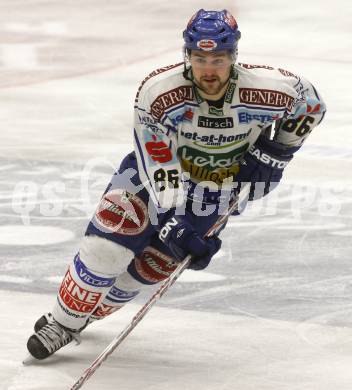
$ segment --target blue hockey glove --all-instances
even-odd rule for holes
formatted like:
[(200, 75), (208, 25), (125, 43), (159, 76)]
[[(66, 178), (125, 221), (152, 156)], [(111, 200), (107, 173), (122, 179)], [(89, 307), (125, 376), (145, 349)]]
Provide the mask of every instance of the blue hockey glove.
[(192, 255), (192, 259), (189, 268), (195, 270), (201, 270), (207, 267), (215, 253), (221, 248), (221, 240), (215, 236), (205, 239), (202, 238), (192, 225), (190, 218), (187, 214), (184, 216), (172, 215), (161, 228), (159, 235), (159, 239), (167, 245), (178, 261), (182, 261), (188, 254)]
[(249, 197), (250, 201), (258, 199), (266, 195), (276, 187), (282, 178), (283, 171), (293, 157), (293, 153), (298, 149), (294, 148), (285, 149), (282, 145), (270, 140), (262, 134), (244, 156), (241, 162), (239, 171), (234, 180), (239, 183), (239, 189), (244, 183), (251, 182), (251, 187)]

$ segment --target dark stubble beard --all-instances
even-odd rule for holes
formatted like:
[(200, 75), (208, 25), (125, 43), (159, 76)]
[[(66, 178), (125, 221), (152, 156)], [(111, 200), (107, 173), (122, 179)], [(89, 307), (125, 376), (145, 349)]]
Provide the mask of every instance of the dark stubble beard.
[(211, 89), (210, 91), (207, 87), (207, 83), (202, 81), (203, 77), (201, 77), (200, 81), (196, 80), (196, 84), (199, 89), (205, 93), (210, 96), (219, 94), (220, 91), (228, 84), (230, 76), (225, 82), (221, 82), (219, 78), (220, 77), (215, 76), (214, 79), (216, 79), (218, 83), (218, 87), (215, 89)]

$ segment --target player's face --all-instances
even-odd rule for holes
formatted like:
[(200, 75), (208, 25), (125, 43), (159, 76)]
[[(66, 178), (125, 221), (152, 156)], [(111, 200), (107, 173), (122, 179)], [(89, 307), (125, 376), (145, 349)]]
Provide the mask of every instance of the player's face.
[(231, 69), (232, 59), (228, 51), (211, 52), (207, 52), (195, 50), (192, 50), (189, 60), (191, 64), (194, 78), (197, 85), (208, 95), (212, 96), (217, 95), (225, 89), (229, 79)]

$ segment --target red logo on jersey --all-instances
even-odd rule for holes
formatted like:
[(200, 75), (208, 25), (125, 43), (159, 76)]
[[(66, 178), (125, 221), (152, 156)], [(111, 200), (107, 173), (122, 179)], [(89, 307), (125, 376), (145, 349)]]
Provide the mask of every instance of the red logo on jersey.
[(284, 108), (292, 109), (294, 98), (291, 96), (279, 91), (262, 89), (246, 88), (239, 88), (239, 92), (240, 102), (252, 105), (266, 106)]
[(172, 258), (152, 247), (148, 246), (143, 251), (142, 255), (139, 257), (135, 257), (134, 262), (136, 270), (141, 277), (150, 282), (155, 283), (164, 280), (169, 277), (172, 273), (177, 267), (177, 263), (174, 263)]
[(154, 118), (159, 121), (165, 113), (166, 110), (170, 108), (181, 104), (186, 101), (184, 100), (193, 101), (194, 95), (193, 86), (180, 86), (165, 93), (159, 96), (155, 99), (151, 105), (151, 113)]
[(299, 77), (291, 72), (288, 71), (281, 68), (278, 68), (278, 71), (282, 74), (287, 77), (293, 77), (298, 80), (299, 80)]
[(64, 304), (69, 308), (74, 311), (84, 313), (88, 313), (92, 312), (94, 308), (97, 304), (102, 294), (97, 292), (90, 291), (80, 287), (72, 277), (69, 270), (68, 270), (62, 283), (59, 294)]
[(194, 113), (191, 109), (188, 109), (184, 114), (184, 119), (190, 121), (194, 120), (193, 119)]
[(307, 104), (307, 112), (313, 114), (313, 113), (317, 113), (319, 112), (321, 108), (320, 104), (316, 104), (315, 106), (310, 106), (312, 105)]
[(264, 65), (247, 64), (245, 63), (239, 63), (237, 64), (246, 69), (252, 69), (261, 68), (269, 70), (274, 70), (274, 68), (270, 66)]
[(171, 160), (172, 159), (172, 155), (171, 151), (167, 145), (162, 141), (157, 141), (157, 137), (154, 135), (152, 136), (153, 140), (154, 141), (147, 142), (145, 145), (147, 151), (153, 161), (156, 161), (161, 163), (165, 163)]
[(98, 206), (95, 216), (96, 217), (95, 221), (104, 232), (106, 228), (110, 232), (131, 236), (140, 234), (145, 230), (149, 223), (148, 210), (146, 205), (141, 198), (134, 194), (129, 193), (121, 189), (115, 189), (106, 193), (101, 200)]

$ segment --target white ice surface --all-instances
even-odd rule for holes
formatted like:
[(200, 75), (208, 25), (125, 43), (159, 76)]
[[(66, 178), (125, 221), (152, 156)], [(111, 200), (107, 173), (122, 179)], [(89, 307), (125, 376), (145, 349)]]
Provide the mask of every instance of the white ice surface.
[[(65, 242), (74, 239), (73, 231), (51, 226), (28, 226), (8, 225), (5, 226), (0, 226), (0, 245), (7, 245), (24, 246), (39, 245), (39, 246)], [(17, 239), (20, 235), (21, 240)]]
[[(320, 325), (308, 322), (279, 321), (245, 315), (229, 315), (156, 307), (148, 314), (148, 319), (140, 323), (133, 333), (85, 385), (85, 389), (116, 389), (133, 390), (141, 388), (153, 390), (182, 389), (202, 390), (207, 389), (270, 389), (349, 390), (352, 382), (351, 359), (352, 329)], [(3, 329), (0, 356), (2, 368), (0, 375), (1, 389), (16, 390), (55, 390), (68, 389), (96, 357), (128, 322), (139, 307), (133, 304), (128, 305), (116, 315), (93, 325), (85, 331), (84, 343), (78, 346), (70, 345), (47, 361), (29, 366), (22, 366), (20, 358), (26, 354), (25, 343), (36, 316), (52, 304), (53, 296), (2, 292), (0, 296), (2, 303), (1, 319), (2, 323), (11, 322)], [(13, 309), (14, 300), (21, 309), (21, 316), (9, 319), (8, 315)]]
[(41, 364), (23, 367), (21, 361), (25, 355), (25, 344), (36, 319), (51, 308), (59, 282), (68, 261), (75, 253), (86, 224), (115, 167), (132, 146), (132, 121), (134, 97), (140, 81), (154, 68), (181, 61), (182, 32), (188, 19), (198, 8), (231, 10), (237, 17), (242, 36), (239, 46), (239, 61), (277, 66), (302, 74), (313, 82), (328, 104), (328, 114), (287, 169), (285, 179), (276, 193), (250, 206), (243, 216), (232, 219), (223, 235), (224, 247), (206, 273), (187, 272), (83, 388), (89, 389), (212, 390), (350, 390), (352, 386), (352, 284), (351, 280), (352, 130), (351, 68), (352, 56), (352, 8), (348, 0), (319, 0), (288, 2), (277, 0), (217, 0), (164, 2), (160, 0), (107, 1), (2, 0), (0, 18), (0, 222), (0, 390), (68, 390), (81, 373), (125, 325), (139, 307), (133, 303), (110, 318), (87, 329), (80, 347), (69, 346)]

